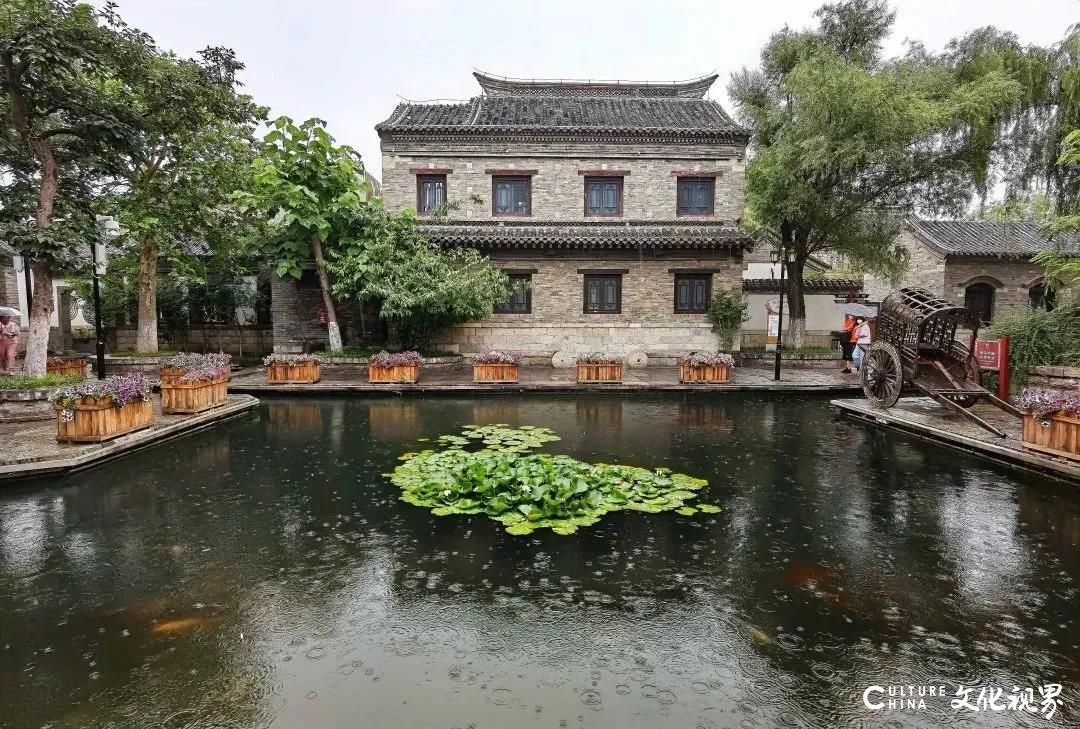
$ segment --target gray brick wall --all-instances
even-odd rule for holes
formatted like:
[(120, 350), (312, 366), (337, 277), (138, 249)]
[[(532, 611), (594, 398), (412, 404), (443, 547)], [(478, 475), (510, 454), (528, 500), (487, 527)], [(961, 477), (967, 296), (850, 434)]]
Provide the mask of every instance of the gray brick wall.
[[(273, 276), (271, 280), (271, 313), (273, 325), (273, 350), (279, 352), (300, 352), (326, 350), (329, 344), (327, 326), (318, 322), (318, 313), (324, 308), (321, 292), (314, 280), (313, 271), (306, 271), (303, 280)], [(354, 346), (382, 340), (386, 329), (374, 311), (364, 311), (364, 326), (361, 326), (359, 308), (348, 302), (337, 301), (335, 306), (345, 346)]]
[[(579, 353), (598, 350), (627, 354), (637, 352), (672, 357), (696, 350), (716, 350), (718, 343), (705, 314), (674, 313), (674, 274), (669, 269), (713, 269), (713, 290), (741, 291), (741, 258), (725, 251), (696, 253), (691, 256), (674, 252), (645, 256), (622, 251), (582, 252), (553, 256), (542, 253), (498, 254), (492, 257), (496, 266), (511, 269), (537, 269), (532, 278), (532, 314), (496, 314), (486, 320), (449, 328), (438, 340), (439, 347), (468, 354), (494, 349), (508, 349), (536, 356), (549, 356), (558, 350)], [(618, 314), (587, 314), (583, 312), (584, 276), (578, 269), (627, 269), (622, 278), (622, 311)]]
[(873, 275), (866, 275), (864, 283), (864, 290), (872, 301), (881, 301), (893, 290), (903, 287), (922, 287), (940, 296), (945, 296), (945, 280), (946, 260), (944, 256), (930, 248), (905, 227), (898, 236), (898, 243), (908, 252), (909, 266), (901, 283), (894, 285)]
[[(462, 202), (462, 209), (452, 212), (451, 219), (491, 219), (492, 176), (485, 170), (537, 170), (532, 177), (532, 220), (584, 220), (584, 178), (580, 170), (617, 170), (631, 172), (623, 178), (623, 219), (676, 219), (676, 171), (721, 173), (715, 180), (714, 219), (733, 220), (743, 216), (745, 163), (729, 150), (713, 149), (709, 157), (678, 157), (668, 148), (664, 157), (627, 157), (626, 148), (610, 149), (610, 156), (587, 156), (580, 153), (566, 157), (512, 155), (488, 156), (467, 156), (459, 153), (423, 154), (415, 152), (383, 152), (382, 193), (388, 209), (416, 208), (416, 169), (453, 169), (447, 176), (447, 200)], [(481, 196), (484, 204), (476, 205), (466, 202), (473, 195)]]

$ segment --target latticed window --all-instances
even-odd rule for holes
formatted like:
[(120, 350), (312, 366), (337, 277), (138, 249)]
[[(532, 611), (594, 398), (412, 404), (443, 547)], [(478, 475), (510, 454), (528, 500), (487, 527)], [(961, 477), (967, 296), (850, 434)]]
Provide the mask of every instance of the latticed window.
[(677, 214), (682, 215), (704, 215), (713, 213), (714, 203), (714, 178), (705, 178), (680, 177), (677, 181)]
[(421, 214), (430, 214), (438, 210), (446, 201), (446, 193), (447, 179), (446, 175), (417, 175), (417, 211)]
[(711, 281), (711, 274), (677, 274), (675, 278), (675, 290), (674, 311), (680, 313), (703, 313), (707, 310), (710, 297)]
[(621, 313), (621, 275), (598, 275), (592, 274), (584, 276), (584, 313)]
[(493, 215), (531, 215), (531, 186), (529, 177), (493, 176)]
[(982, 282), (970, 284), (965, 290), (965, 298), (964, 303), (965, 307), (977, 312), (982, 322), (987, 323), (991, 321), (993, 313), (994, 295), (994, 289), (992, 285)]
[(622, 178), (585, 177), (585, 214), (592, 216), (618, 216), (622, 214), (622, 205), (623, 183)]
[(531, 313), (531, 274), (509, 274), (511, 293), (508, 299), (495, 307), (495, 313), (512, 314), (524, 314)]

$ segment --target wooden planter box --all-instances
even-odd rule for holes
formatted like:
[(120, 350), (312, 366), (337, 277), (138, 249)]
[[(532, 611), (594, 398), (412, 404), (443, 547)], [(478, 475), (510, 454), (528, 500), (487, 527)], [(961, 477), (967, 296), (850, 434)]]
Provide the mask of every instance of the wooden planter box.
[(47, 374), (66, 375), (79, 375), (85, 378), (87, 363), (85, 359), (81, 358), (77, 359), (64, 360), (57, 362), (47, 362)]
[(75, 403), (73, 417), (70, 421), (64, 419), (61, 413), (57, 413), (58, 442), (98, 442), (108, 440), (124, 434), (149, 427), (153, 424), (154, 416), (152, 403), (148, 401), (136, 401), (120, 407), (114, 407), (111, 398), (103, 398), (95, 401), (85, 400)]
[(723, 364), (711, 365), (702, 365), (696, 366), (685, 364), (680, 365), (680, 382), (685, 383), (719, 384), (729, 382), (729, 367)]
[[(1025, 415), (1023, 421), (1022, 445), (1026, 448), (1057, 456), (1080, 461), (1080, 419), (1062, 414), (1054, 414), (1043, 418)], [(1043, 427), (1044, 422), (1050, 423)]]
[(184, 370), (181, 368), (167, 367), (162, 367), (159, 374), (160, 382), (163, 386), (174, 381), (179, 378), (184, 374)]
[(508, 363), (496, 363), (492, 364), (473, 364), (474, 382), (481, 383), (517, 383), (519, 379), (519, 365)]
[(370, 383), (414, 383), (418, 382), (420, 369), (419, 365), (396, 366), (387, 368), (379, 367), (369, 364), (368, 368), (369, 380)]
[(179, 382), (174, 379), (168, 382), (162, 381), (161, 390), (162, 414), (189, 414), (201, 412), (227, 403), (227, 376), (219, 379), (190, 382)]
[(294, 365), (278, 364), (267, 365), (267, 378), (269, 384), (311, 384), (320, 381), (321, 371), (319, 362), (308, 362)]
[(577, 383), (609, 383), (618, 384), (622, 382), (623, 364), (599, 364), (577, 363)]

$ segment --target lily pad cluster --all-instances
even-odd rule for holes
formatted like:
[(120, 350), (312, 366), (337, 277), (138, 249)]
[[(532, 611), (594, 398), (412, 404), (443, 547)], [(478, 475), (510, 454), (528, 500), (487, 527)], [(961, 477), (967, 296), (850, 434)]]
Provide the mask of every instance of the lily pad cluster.
[(444, 448), (402, 454), (402, 463), (387, 477), (402, 490), (401, 500), (431, 509), (434, 515), (484, 514), (502, 523), (510, 534), (524, 535), (545, 527), (558, 534), (572, 534), (578, 527), (593, 525), (607, 512), (626, 510), (650, 512), (675, 511), (683, 515), (719, 512), (719, 507), (709, 504), (687, 505), (708, 482), (663, 468), (651, 470), (632, 466), (588, 463), (566, 456), (532, 452), (559, 437), (549, 428), (529, 426), (514, 428), (503, 424), (467, 427), (458, 435), (441, 435), (436, 442)]

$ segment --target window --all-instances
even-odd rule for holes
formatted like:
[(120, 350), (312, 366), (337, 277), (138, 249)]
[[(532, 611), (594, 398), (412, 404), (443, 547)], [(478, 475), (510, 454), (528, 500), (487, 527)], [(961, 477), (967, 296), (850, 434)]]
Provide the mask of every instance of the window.
[(1047, 289), (1045, 284), (1038, 284), (1029, 288), (1029, 303), (1032, 308), (1039, 309), (1043, 309), (1047, 311), (1051, 311), (1055, 308), (1056, 302), (1055, 292), (1051, 289)]
[(446, 203), (446, 194), (447, 178), (445, 174), (440, 175), (417, 175), (417, 213), (422, 214), (431, 214)]
[(621, 312), (621, 275), (597, 274), (585, 274), (584, 279), (584, 313), (616, 314)]
[(981, 321), (985, 323), (990, 322), (993, 314), (994, 292), (994, 287), (987, 283), (980, 282), (969, 285), (965, 290), (964, 306), (978, 313)]
[(711, 289), (711, 274), (676, 274), (675, 279), (675, 288), (674, 311), (678, 313), (706, 313), (709, 304)]
[(714, 205), (714, 178), (705, 178), (679, 177), (677, 181), (677, 215), (705, 215), (713, 213)]
[(493, 176), (492, 180), (493, 190), (492, 197), (493, 215), (519, 215), (526, 216), (531, 215), (531, 179), (526, 176)]
[(622, 216), (622, 210), (623, 182), (622, 178), (585, 177), (585, 216)]
[(509, 274), (511, 289), (510, 297), (505, 301), (495, 306), (495, 312), (505, 314), (531, 314), (531, 274)]

